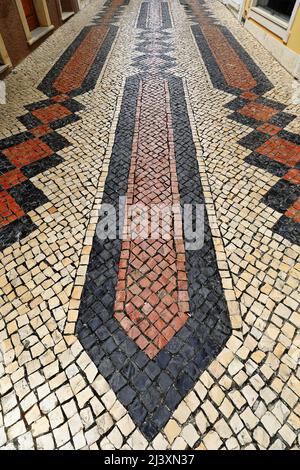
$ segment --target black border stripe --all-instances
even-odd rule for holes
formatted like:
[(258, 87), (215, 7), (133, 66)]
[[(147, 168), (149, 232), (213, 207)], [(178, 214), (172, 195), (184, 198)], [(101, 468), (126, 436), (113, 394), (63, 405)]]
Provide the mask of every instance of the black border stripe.
[[(211, 233), (206, 214), (205, 216), (205, 240), (203, 248), (197, 251), (186, 253), (191, 315), (186, 324), (152, 360), (130, 339), (114, 316), (114, 304), (121, 245), (121, 240), (99, 240), (95, 234), (80, 306), (76, 332), (80, 341), (98, 368), (99, 372), (106, 378), (120, 401), (127, 409), (131, 417), (147, 439), (153, 439), (167, 422), (180, 402), (194, 386), (201, 373), (223, 348), (231, 332), (228, 311), (218, 270)], [(180, 191), (181, 203), (204, 203), (203, 195), (194, 145), (185, 100), (182, 79), (171, 77), (169, 83), (174, 130), (176, 161)], [(128, 78), (126, 84), (109, 169), (104, 191), (103, 203), (111, 203), (117, 208), (118, 198), (126, 193), (139, 80), (135, 78)]]

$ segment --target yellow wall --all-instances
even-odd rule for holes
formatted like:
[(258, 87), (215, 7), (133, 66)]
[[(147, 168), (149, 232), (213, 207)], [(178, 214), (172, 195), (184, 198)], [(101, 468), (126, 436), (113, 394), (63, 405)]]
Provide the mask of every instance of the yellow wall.
[(245, 5), (245, 10), (247, 13), (251, 5), (252, 1), (253, 0), (246, 0)]
[[(300, 7), (299, 7), (293, 23), (288, 41), (286, 45), (289, 48), (293, 51), (300, 55)], [(270, 31), (269, 31), (263, 26), (255, 21), (254, 22), (251, 18), (247, 21), (251, 21), (264, 30), (270, 32), (268, 33), (279, 41), (284, 44), (281, 38), (280, 38)], [(253, 0), (246, 0), (245, 4), (245, 8), (244, 15), (247, 19), (247, 15), (250, 8), (253, 2)]]
[(299, 8), (294, 21), (292, 27), (290, 36), (287, 45), (290, 49), (299, 54), (300, 54), (300, 6)]

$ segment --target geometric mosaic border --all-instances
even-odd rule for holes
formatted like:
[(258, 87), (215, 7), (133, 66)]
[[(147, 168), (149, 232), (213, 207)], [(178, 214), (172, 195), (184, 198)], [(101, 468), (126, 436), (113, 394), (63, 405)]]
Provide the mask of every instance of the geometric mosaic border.
[(203, 0), (183, 0), (181, 1), (194, 24), (191, 27), (196, 43), (202, 56), (214, 87), (237, 96), (234, 100), (225, 106), (234, 112), (227, 117), (254, 129), (250, 134), (240, 140), (239, 144), (253, 151), (244, 161), (263, 169), (280, 178), (278, 182), (266, 193), (262, 200), (267, 205), (282, 215), (273, 228), (274, 232), (279, 234), (293, 243), (300, 244), (300, 139), (299, 135), (289, 132), (284, 129), (296, 116), (283, 112), (286, 106), (263, 96), (267, 91), (272, 89), (273, 85), (229, 31), (226, 27), (219, 25), (210, 14), (209, 10)]
[(52, 68), (37, 88), (50, 98), (24, 107), (29, 111), (18, 119), (28, 130), (0, 141), (0, 251), (27, 236), (37, 228), (29, 216), (29, 212), (48, 202), (47, 198), (29, 179), (57, 165), (64, 160), (56, 153), (69, 145), (68, 141), (57, 132), (57, 130), (81, 119), (76, 113), (85, 108), (73, 98), (94, 88), (118, 31), (118, 27), (111, 24), (116, 16), (121, 13), (123, 5), (128, 4), (128, 0), (107, 0), (101, 13), (96, 16), (92, 25), (85, 27)]

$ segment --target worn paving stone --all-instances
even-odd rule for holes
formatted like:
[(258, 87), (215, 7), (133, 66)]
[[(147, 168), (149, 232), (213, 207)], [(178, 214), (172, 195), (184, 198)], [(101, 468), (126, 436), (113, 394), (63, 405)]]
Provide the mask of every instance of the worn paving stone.
[[(87, 8), (75, 15), (24, 60), (6, 80), (9, 101), (0, 117), (0, 448), (15, 450), (212, 449), (300, 449), (299, 313), (300, 243), (299, 196), (300, 110), (291, 93), (295, 81), (256, 41), (218, 0), (107, 0), (92, 0)], [(171, 218), (171, 239), (155, 238), (121, 240), (117, 237), (99, 239), (97, 233), (103, 217), (102, 203), (111, 203), (120, 223), (119, 196), (125, 196), (128, 212), (137, 203), (149, 208), (152, 204), (204, 204), (204, 236), (202, 247), (191, 251), (182, 236), (175, 238), (177, 222), (182, 230), (182, 216), (179, 210)]]

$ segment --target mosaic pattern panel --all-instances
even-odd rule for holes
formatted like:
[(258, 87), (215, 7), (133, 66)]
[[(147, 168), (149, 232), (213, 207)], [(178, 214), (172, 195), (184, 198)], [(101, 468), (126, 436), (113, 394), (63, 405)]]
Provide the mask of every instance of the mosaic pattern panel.
[(37, 88), (50, 98), (27, 106), (28, 113), (18, 119), (26, 127), (27, 131), (0, 141), (0, 249), (3, 249), (28, 235), (37, 228), (28, 215), (29, 212), (48, 202), (47, 197), (29, 179), (45, 171), (62, 162), (62, 157), (56, 153), (68, 146), (69, 142), (55, 131), (80, 119), (77, 113), (84, 107), (73, 98), (94, 88), (104, 63), (115, 39), (118, 28), (111, 23), (116, 15), (121, 12), (121, 7), (127, 3), (122, 0), (108, 0), (102, 12), (96, 16), (93, 25), (85, 27), (53, 67)]
[(265, 204), (282, 214), (272, 230), (295, 244), (300, 244), (300, 188), (299, 184), (300, 158), (300, 136), (290, 132), (284, 129), (296, 116), (284, 112), (285, 105), (269, 99), (263, 95), (274, 87), (265, 75), (241, 46), (227, 28), (217, 23), (210, 14), (208, 8), (203, 0), (182, 0), (181, 3), (185, 8), (193, 23), (191, 27), (193, 34), (210, 76), (212, 82), (215, 87), (230, 94), (236, 95), (235, 99), (226, 106), (233, 111), (229, 118), (254, 129), (249, 135), (240, 140), (240, 144), (253, 151), (245, 160), (249, 164), (259, 167), (280, 178), (276, 184), (271, 188), (263, 198)]
[[(19, 231), (20, 241), (0, 252), (0, 450), (141, 450), (156, 451), (299, 449), (300, 439), (299, 311), (300, 247), (271, 230), (282, 214), (261, 201), (264, 195), (285, 178), (273, 172), (297, 165), (297, 150), (282, 132), (299, 132), (299, 106), (290, 95), (295, 80), (254, 39), (219, 0), (193, 1), (193, 9), (200, 13), (202, 25), (178, 1), (131, 0), (127, 8), (118, 7), (110, 20), (106, 10), (114, 5), (108, 1), (103, 13), (98, 13), (105, 0), (94, 0), (49, 37), (6, 78), (10, 104), (0, 116), (3, 145), (2, 160), (10, 169), (1, 174), (1, 194), (20, 217), (4, 225), (6, 245), (17, 239), (13, 231), (23, 216), (38, 227), (29, 237)], [(102, 199), (117, 208), (119, 195), (126, 197), (128, 210), (139, 200), (147, 207), (155, 200), (177, 201), (181, 204), (206, 202), (204, 247), (193, 252), (173, 237), (176, 219), (171, 219), (172, 237), (146, 241), (100, 240), (94, 236), (98, 221), (104, 221)], [(254, 151), (237, 143), (252, 131), (271, 136), (260, 140)], [(99, 76), (96, 72), (98, 54), (106, 55), (103, 45), (112, 32), (118, 32)], [(255, 153), (265, 158), (273, 173), (243, 160)], [(25, 209), (44, 195), (36, 190), (40, 188), (50, 201), (29, 212)], [(59, 165), (46, 172), (39, 172), (39, 164), (57, 158)], [(26, 133), (18, 120), (28, 102)], [(200, 55), (195, 36), (198, 30), (206, 38)], [(71, 73), (72, 54), (83, 81)], [(85, 106), (83, 113), (76, 112), (77, 100)], [(83, 82), (92, 91), (81, 96)], [(57, 124), (75, 119), (62, 130)], [(297, 115), (288, 125), (288, 112)], [(267, 202), (278, 201), (278, 192)], [(36, 138), (33, 149), (26, 144)], [(266, 155), (280, 153), (276, 160)], [(8, 135), (17, 140), (12, 146)], [(282, 191), (282, 205), (287, 200)]]
[[(94, 238), (86, 280), (82, 295), (76, 332), (80, 341), (129, 413), (132, 419), (148, 439), (153, 439), (166, 423), (177, 406), (195, 384), (200, 374), (221, 351), (231, 331), (227, 306), (217, 265), (213, 243), (206, 212), (203, 248), (194, 251), (186, 250), (183, 240), (175, 240), (172, 231), (170, 240), (156, 239), (125, 241)], [(127, 79), (102, 203), (114, 205), (118, 214), (119, 196), (127, 196), (127, 206), (137, 201), (147, 206), (154, 203), (202, 204), (204, 200), (195, 148), (188, 116), (182, 80), (172, 74), (172, 24), (167, 2), (142, 2), (137, 23), (138, 33), (137, 51), (141, 53), (133, 61), (137, 74)]]

